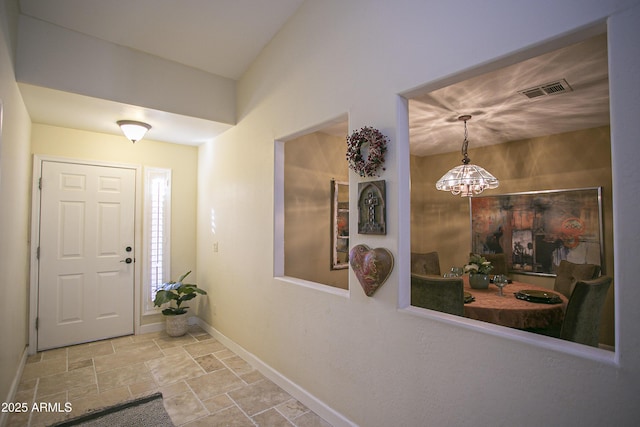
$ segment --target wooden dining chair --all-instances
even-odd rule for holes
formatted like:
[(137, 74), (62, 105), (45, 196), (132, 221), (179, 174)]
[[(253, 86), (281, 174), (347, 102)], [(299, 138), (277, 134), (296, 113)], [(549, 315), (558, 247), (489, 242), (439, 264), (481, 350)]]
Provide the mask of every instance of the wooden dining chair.
[(422, 275), (435, 275), (440, 276), (441, 274), (438, 252), (434, 251), (435, 252), (423, 253), (411, 253), (411, 273)]
[(595, 347), (598, 347), (599, 341), (599, 332), (602, 309), (613, 278), (606, 276), (602, 276), (595, 279), (589, 280), (579, 280), (576, 284), (568, 303), (559, 337), (563, 339)]
[(431, 277), (417, 274), (411, 274), (411, 305), (456, 315), (463, 316), (464, 312), (464, 303), (463, 278), (443, 278), (432, 276)]
[(596, 278), (600, 275), (600, 266), (595, 264), (576, 264), (562, 259), (558, 267), (554, 284), (554, 290), (562, 294), (569, 299), (578, 280), (588, 280)]

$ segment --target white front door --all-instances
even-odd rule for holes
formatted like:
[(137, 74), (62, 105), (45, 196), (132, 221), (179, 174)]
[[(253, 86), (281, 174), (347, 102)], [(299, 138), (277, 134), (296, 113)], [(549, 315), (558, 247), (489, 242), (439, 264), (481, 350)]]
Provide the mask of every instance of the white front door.
[(41, 350), (129, 334), (134, 332), (134, 259), (135, 169), (48, 161), (41, 161), (41, 183), (37, 341), (37, 349)]

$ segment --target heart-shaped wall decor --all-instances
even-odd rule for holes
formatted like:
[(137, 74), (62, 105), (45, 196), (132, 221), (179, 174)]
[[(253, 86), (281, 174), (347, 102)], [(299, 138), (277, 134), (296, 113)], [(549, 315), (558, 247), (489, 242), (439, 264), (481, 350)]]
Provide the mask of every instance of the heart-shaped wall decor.
[(394, 262), (393, 256), (391, 252), (385, 248), (378, 248), (372, 249), (366, 245), (360, 244), (355, 246), (350, 250), (349, 257), (349, 262), (357, 277), (366, 295), (371, 296), (388, 278), (393, 268)]

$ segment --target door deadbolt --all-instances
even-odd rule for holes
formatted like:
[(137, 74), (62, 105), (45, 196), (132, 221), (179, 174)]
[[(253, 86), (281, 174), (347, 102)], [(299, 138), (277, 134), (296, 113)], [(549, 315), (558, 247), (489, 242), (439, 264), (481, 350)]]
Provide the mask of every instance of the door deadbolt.
[(132, 251), (132, 247), (130, 246), (128, 246), (125, 248), (126, 252), (130, 252)]

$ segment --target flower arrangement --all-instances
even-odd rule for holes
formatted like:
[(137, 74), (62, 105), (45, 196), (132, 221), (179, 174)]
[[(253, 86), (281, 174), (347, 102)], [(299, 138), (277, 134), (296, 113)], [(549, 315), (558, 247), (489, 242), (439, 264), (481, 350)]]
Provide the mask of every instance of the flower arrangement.
[(476, 254), (472, 254), (469, 259), (469, 263), (464, 266), (464, 272), (471, 274), (488, 274), (494, 269), (490, 261), (480, 255)]
[(182, 282), (191, 272), (190, 270), (179, 278), (178, 281), (170, 281), (163, 284), (159, 291), (158, 290), (154, 299), (154, 305), (159, 307), (163, 304), (175, 301), (177, 307), (169, 307), (162, 310), (162, 314), (172, 316), (186, 313), (188, 306), (181, 307), (181, 304), (186, 301), (193, 299), (199, 294), (206, 295), (206, 291), (199, 288), (194, 284), (186, 284)]
[[(358, 131), (354, 131), (351, 135), (347, 137), (347, 143), (348, 147), (346, 157), (350, 168), (356, 172), (362, 177), (378, 176), (377, 171), (384, 163), (384, 156), (387, 149), (386, 145), (389, 139), (378, 130), (371, 127), (363, 127)], [(368, 154), (365, 159), (362, 153), (362, 146), (368, 144)], [(382, 166), (382, 170), (386, 169)]]

